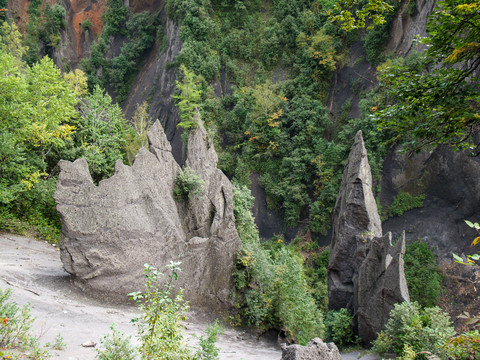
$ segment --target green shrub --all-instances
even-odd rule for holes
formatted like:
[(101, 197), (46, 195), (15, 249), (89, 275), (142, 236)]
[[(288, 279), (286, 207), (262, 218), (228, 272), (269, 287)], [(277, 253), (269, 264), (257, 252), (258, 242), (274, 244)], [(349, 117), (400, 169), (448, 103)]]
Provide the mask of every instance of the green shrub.
[(39, 345), (37, 338), (31, 335), (31, 327), (35, 319), (30, 313), (31, 309), (27, 304), (21, 308), (15, 303), (10, 300), (12, 292), (9, 288), (5, 290), (0, 289), (0, 356), (5, 356), (5, 359), (11, 359), (10, 349), (15, 348), (15, 353), (21, 352), (23, 357), (36, 360), (46, 359), (49, 358), (48, 348)]
[(474, 330), (454, 337), (448, 340), (445, 347), (450, 358), (461, 360), (480, 359), (480, 334), (478, 330)]
[(424, 242), (417, 241), (407, 245), (404, 257), (405, 271), (405, 275), (409, 291), (411, 301), (416, 301), (423, 307), (431, 307), (437, 305), (442, 291), (443, 278), (438, 267), (435, 262), (435, 257), (430, 247)]
[(136, 349), (131, 343), (131, 336), (127, 336), (115, 328), (117, 327), (113, 323), (110, 327), (112, 333), (105, 336), (100, 340), (100, 344), (104, 347), (96, 349), (96, 360), (133, 360), (137, 359), (136, 353), (137, 353)]
[(329, 249), (327, 248), (322, 251), (316, 255), (312, 256), (310, 263), (306, 264), (304, 269), (307, 280), (312, 291), (312, 295), (315, 300), (317, 306), (322, 312), (326, 313), (328, 310), (328, 287), (327, 270), (329, 259)]
[(93, 24), (88, 18), (86, 19), (82, 22), (82, 27), (83, 31), (86, 31), (93, 28)]
[[(405, 345), (410, 346), (409, 350), (414, 351), (417, 355), (421, 352), (429, 352), (438, 356), (444, 353), (444, 345), (449, 338), (455, 334), (451, 321), (448, 315), (437, 307), (421, 309), (419, 304), (415, 302), (405, 302), (400, 304), (395, 304), (394, 308), (391, 312), (385, 330), (379, 333), (378, 337), (373, 343), (373, 350), (378, 353), (384, 353), (390, 351), (394, 351), (399, 356), (404, 355)], [(419, 354), (418, 359), (426, 359), (425, 354)]]
[(253, 199), (250, 194), (250, 190), (245, 186), (234, 185), (234, 210), (236, 225), (243, 243), (243, 247), (237, 255), (236, 264), (233, 276), (238, 293), (238, 305), (247, 325), (258, 327), (262, 330), (266, 331), (273, 328), (282, 328), (290, 340), (306, 345), (313, 337), (324, 337), (323, 313), (317, 305), (317, 299), (313, 294), (312, 284), (316, 283), (317, 277), (307, 277), (304, 270), (303, 260), (293, 248), (285, 247), (281, 239), (260, 244), (257, 230), (251, 211)]
[(60, 333), (58, 333), (53, 344), (47, 343), (47, 346), (50, 347), (55, 350), (65, 350), (67, 345), (66, 344), (63, 337), (62, 337)]
[(199, 339), (199, 343), (197, 351), (195, 355), (197, 360), (218, 360), (219, 348), (215, 344), (218, 339), (218, 336), (222, 334), (224, 330), (222, 326), (218, 324), (218, 321), (213, 322), (215, 323), (207, 325), (206, 333), (206, 337), (202, 335)]
[(179, 113), (181, 121), (176, 125), (188, 131), (194, 129), (198, 127), (196, 116), (196, 112), (198, 111), (200, 99), (202, 94), (199, 84), (200, 78), (190, 71), (184, 66), (179, 67), (183, 74), (182, 81), (176, 81), (177, 94), (173, 96), (179, 109)]
[(333, 310), (326, 313), (324, 322), (326, 329), (326, 338), (334, 342), (340, 349), (355, 342), (355, 337), (353, 331), (353, 318), (348, 309), (344, 308), (337, 311)]
[(238, 233), (244, 244), (251, 243), (258, 241), (259, 235), (258, 229), (255, 223), (251, 210), (253, 206), (254, 199), (248, 187), (244, 185), (240, 185), (234, 182), (233, 185), (233, 200), (235, 223)]
[(179, 267), (180, 262), (172, 262), (166, 266), (170, 273), (163, 286), (161, 285), (163, 274), (158, 271), (155, 267), (145, 264), (145, 284), (146, 288), (144, 292), (135, 292), (128, 295), (136, 302), (136, 304), (141, 313), (139, 317), (132, 320), (138, 326), (138, 337), (140, 341), (139, 352), (143, 360), (148, 360), (152, 359), (161, 360), (169, 360), (173, 359), (182, 360), (193, 360), (190, 349), (183, 341), (183, 334), (180, 321), (186, 319), (186, 312), (189, 308), (184, 302), (182, 289), (174, 294), (175, 282), (178, 278), (178, 273), (181, 271)]
[(175, 196), (178, 201), (186, 201), (192, 199), (197, 196), (203, 193), (204, 189), (205, 182), (200, 176), (196, 174), (194, 170), (189, 167), (184, 167), (179, 173), (175, 181), (175, 186), (174, 190)]
[(414, 196), (408, 193), (404, 192), (400, 192), (395, 196), (393, 201), (388, 210), (388, 217), (400, 216), (404, 213), (415, 208), (421, 208), (425, 199), (425, 195)]
[(234, 274), (235, 284), (241, 295), (240, 307), (248, 325), (256, 326), (265, 331), (274, 328), (283, 328), (289, 340), (305, 345), (314, 337), (324, 337), (323, 314), (317, 306), (303, 270), (301, 258), (297, 257), (291, 250), (280, 244), (267, 250), (257, 242), (244, 244), (243, 248), (238, 255)]
[(315, 301), (309, 289), (303, 270), (302, 264), (299, 259), (294, 257), (287, 248), (281, 248), (276, 255), (274, 263), (275, 275), (273, 291), (276, 295), (274, 302), (278, 305), (277, 312), (279, 320), (288, 338), (300, 344), (305, 345), (315, 337), (323, 338), (325, 330), (323, 322), (323, 315), (316, 305)]

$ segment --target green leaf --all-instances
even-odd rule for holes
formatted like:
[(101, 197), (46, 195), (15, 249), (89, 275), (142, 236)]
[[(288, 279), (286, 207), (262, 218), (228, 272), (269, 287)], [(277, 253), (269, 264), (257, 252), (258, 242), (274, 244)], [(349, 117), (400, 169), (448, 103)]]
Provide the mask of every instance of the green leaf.
[(467, 220), (464, 220), (467, 225), (472, 228), (474, 228), (474, 224), (471, 222)]

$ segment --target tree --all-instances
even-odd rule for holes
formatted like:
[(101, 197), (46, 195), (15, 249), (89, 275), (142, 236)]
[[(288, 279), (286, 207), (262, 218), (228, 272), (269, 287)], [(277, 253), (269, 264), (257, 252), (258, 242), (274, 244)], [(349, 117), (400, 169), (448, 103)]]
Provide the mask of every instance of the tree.
[(148, 113), (148, 104), (145, 100), (142, 104), (138, 104), (136, 109), (132, 117), (131, 122), (135, 131), (133, 131), (127, 135), (127, 142), (128, 144), (126, 150), (128, 163), (132, 164), (134, 159), (140, 148), (148, 148), (149, 143), (148, 142), (147, 132), (152, 124), (152, 120)]
[(104, 90), (97, 85), (92, 94), (86, 97), (82, 102), (80, 106), (80, 117), (73, 122), (77, 128), (75, 135), (76, 148), (74, 158), (85, 157), (89, 164), (93, 179), (99, 181), (104, 178), (113, 175), (114, 169), (114, 164), (117, 159), (124, 159), (127, 133), (128, 127), (122, 111), (118, 104), (112, 103), (112, 99), (108, 94), (104, 94)]
[(480, 64), (480, 2), (471, 0), (447, 0), (439, 3), (427, 25), (427, 29), (430, 35), (422, 41), (429, 47), (414, 64), (400, 65), (386, 64), (379, 72), (380, 84), (387, 89), (390, 99), (390, 105), (376, 114), (375, 118), (381, 128), (394, 130), (404, 141), (408, 149), (417, 151), (423, 147), (444, 144), (452, 145), (456, 149), (474, 148), (480, 145), (474, 142), (473, 136), (480, 128), (480, 115), (477, 110), (480, 103), (480, 95), (478, 91), (479, 77), (475, 74)]
[(193, 72), (189, 70), (183, 65), (179, 68), (183, 72), (183, 77), (182, 81), (176, 81), (176, 86), (179, 93), (173, 96), (179, 109), (181, 121), (176, 125), (187, 130), (192, 128), (195, 129), (198, 125), (195, 119), (196, 110), (199, 106), (202, 94), (199, 85), (200, 78), (196, 76)]
[(15, 24), (3, 23), (2, 28), (3, 34), (0, 38), (0, 110), (0, 161), (2, 165), (0, 172), (0, 203), (10, 203), (21, 193), (32, 188), (47, 171), (46, 158), (52, 149), (64, 147), (66, 139), (70, 137), (75, 128), (69, 123), (76, 115), (75, 107), (78, 101), (75, 93), (51, 59), (46, 57), (30, 68), (22, 59), (25, 51), (21, 44), (21, 36), (18, 32)]
[(332, 11), (327, 12), (332, 22), (340, 22), (343, 29), (347, 31), (364, 28), (369, 21), (368, 29), (372, 29), (376, 25), (386, 23), (385, 14), (394, 10), (394, 7), (386, 1), (380, 0), (368, 0), (367, 2), (356, 0), (339, 0), (335, 5)]

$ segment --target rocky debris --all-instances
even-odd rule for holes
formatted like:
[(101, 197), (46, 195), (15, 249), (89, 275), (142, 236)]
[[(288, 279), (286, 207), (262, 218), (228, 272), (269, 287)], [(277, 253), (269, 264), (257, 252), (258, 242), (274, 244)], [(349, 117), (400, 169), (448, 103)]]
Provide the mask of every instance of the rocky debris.
[(405, 251), (405, 233), (397, 242), (393, 247), (392, 242), (392, 234), (388, 232), (385, 236), (373, 238), (369, 244), (369, 251), (359, 270), (359, 274), (355, 294), (355, 307), (357, 314), (355, 323), (357, 327), (356, 332), (365, 343), (369, 343), (377, 337), (377, 333), (383, 329), (388, 320), (390, 312), (396, 303), (410, 300), (406, 280), (404, 274), (404, 265), (403, 258)]
[(98, 344), (95, 342), (90, 340), (90, 341), (85, 342), (81, 344), (82, 347), (91, 348), (96, 346)]
[(361, 130), (356, 135), (342, 178), (342, 182), (333, 215), (333, 234), (330, 253), (328, 281), (329, 304), (333, 309), (352, 308), (353, 304), (354, 284), (358, 275), (358, 270), (366, 257), (368, 240), (373, 238), (382, 236), (381, 222), (372, 190), (372, 178)]
[(174, 198), (175, 179), (181, 169), (172, 156), (171, 147), (158, 120), (149, 131), (150, 151), (141, 148), (132, 166), (123, 165), (121, 161), (117, 161), (114, 175), (95, 186), (89, 173), (86, 159), (79, 159), (72, 163), (62, 160), (55, 198), (62, 222), (62, 229), (60, 245), (61, 259), (67, 272), (73, 275), (76, 281), (83, 289), (111, 296), (118, 300), (127, 300), (126, 293), (143, 289), (143, 264), (148, 263), (162, 271), (170, 261), (181, 261), (182, 272), (179, 277), (179, 286), (185, 290), (185, 298), (192, 304), (218, 308), (228, 306), (231, 301), (229, 294), (232, 287), (231, 276), (235, 253), (241, 243), (234, 224), (232, 193), (232, 185), (223, 173), (216, 168), (217, 156), (203, 126), (191, 132), (188, 147), (188, 164), (205, 180), (206, 190), (204, 194), (183, 203)]
[(337, 347), (334, 343), (325, 343), (319, 338), (314, 338), (307, 346), (303, 346), (296, 344), (288, 346), (284, 344), (282, 346), (282, 356), (281, 360), (341, 360), (342, 358), (339, 351)]
[(372, 190), (372, 178), (361, 130), (356, 135), (342, 178), (342, 182), (333, 217), (333, 236), (331, 246), (328, 274), (329, 305), (332, 309), (349, 308), (354, 316), (354, 331), (367, 345), (376, 338), (376, 334), (384, 328), (394, 304), (409, 300), (404, 271), (403, 257), (405, 250), (405, 235), (393, 247), (391, 232), (382, 237), (382, 226)]

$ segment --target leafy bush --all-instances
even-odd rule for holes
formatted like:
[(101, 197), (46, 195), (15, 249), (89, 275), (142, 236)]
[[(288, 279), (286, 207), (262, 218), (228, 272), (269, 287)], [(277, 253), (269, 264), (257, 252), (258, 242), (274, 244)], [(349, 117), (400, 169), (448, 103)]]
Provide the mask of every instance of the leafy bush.
[(323, 322), (323, 314), (317, 307), (315, 301), (310, 292), (308, 286), (303, 270), (301, 261), (293, 256), (287, 249), (281, 248), (275, 256), (274, 264), (275, 275), (273, 292), (277, 294), (274, 300), (278, 318), (288, 338), (305, 346), (313, 337), (319, 337), (323, 338), (325, 329)]
[(404, 354), (406, 344), (417, 354), (419, 359), (426, 359), (425, 354), (418, 354), (425, 351), (437, 355), (441, 355), (444, 351), (443, 346), (449, 338), (455, 334), (451, 321), (448, 314), (444, 313), (440, 308), (436, 307), (421, 309), (419, 304), (415, 302), (406, 302), (399, 304), (395, 304), (394, 308), (391, 312), (385, 330), (380, 332), (377, 339), (373, 343), (373, 350), (378, 353), (383, 353), (391, 351), (395, 352), (399, 356)]
[(421, 208), (425, 199), (425, 195), (414, 196), (405, 192), (401, 192), (395, 196), (393, 201), (388, 210), (388, 216), (391, 217), (396, 216), (400, 216), (404, 213), (415, 208)]
[(49, 358), (48, 350), (44, 347), (40, 346), (36, 337), (32, 336), (30, 332), (32, 324), (35, 319), (30, 314), (30, 307), (27, 305), (21, 308), (16, 304), (10, 300), (12, 293), (10, 289), (4, 290), (0, 289), (0, 356), (5, 356), (5, 358), (11, 358), (8, 351), (13, 348), (26, 353), (28, 358), (38, 360)]
[(82, 22), (82, 27), (83, 31), (86, 31), (92, 28), (93, 26), (93, 24), (88, 18), (86, 19)]
[(240, 307), (248, 325), (252, 325), (266, 330), (273, 328), (282, 328), (286, 333), (288, 339), (305, 345), (314, 337), (324, 337), (323, 313), (317, 307), (306, 280), (300, 260), (290, 251), (282, 245), (272, 255), (258, 243), (247, 243), (239, 254), (234, 275), (236, 287), (240, 292), (241, 298)]
[(208, 324), (206, 331), (206, 336), (200, 336), (199, 341), (198, 349), (195, 355), (197, 360), (214, 360), (218, 359), (219, 349), (215, 345), (216, 341), (218, 340), (218, 336), (222, 334), (224, 330), (222, 326), (218, 324), (218, 321), (216, 321), (212, 324)]
[(175, 181), (175, 186), (174, 191), (176, 199), (180, 201), (186, 201), (192, 199), (197, 196), (203, 193), (204, 189), (205, 182), (200, 176), (196, 174), (194, 170), (189, 167), (184, 167), (179, 173)]
[(289, 340), (303, 344), (307, 344), (313, 337), (324, 337), (323, 313), (317, 305), (317, 300), (313, 295), (313, 290), (309, 284), (315, 283), (305, 273), (301, 256), (295, 254), (294, 250), (285, 246), (281, 240), (260, 244), (258, 233), (251, 211), (253, 199), (247, 186), (234, 185), (234, 210), (236, 225), (243, 243), (243, 247), (237, 255), (236, 266), (233, 274), (235, 285), (238, 291), (238, 305), (247, 325), (256, 326), (265, 331), (274, 328), (284, 330)]
[(130, 127), (125, 120), (122, 110), (100, 86), (96, 86), (92, 93), (85, 98), (81, 103), (79, 108), (80, 116), (72, 122), (77, 126), (77, 130), (74, 135), (75, 146), (70, 153), (64, 154), (74, 159), (84, 157), (89, 164), (89, 168), (93, 178), (96, 183), (103, 179), (113, 175), (115, 162), (118, 159), (122, 159), (126, 158), (126, 138)]
[(62, 337), (60, 333), (58, 333), (53, 344), (49, 343), (48, 342), (46, 346), (50, 347), (55, 350), (65, 350), (67, 345), (66, 344), (63, 337)]
[(459, 360), (465, 360), (476, 359), (480, 358), (480, 334), (477, 329), (454, 337), (448, 340), (445, 347), (450, 358), (453, 358)]
[(141, 313), (139, 317), (132, 320), (138, 326), (138, 337), (140, 341), (139, 351), (143, 359), (147, 360), (151, 359), (164, 360), (176, 359), (181, 360), (192, 360), (189, 347), (183, 342), (183, 332), (179, 322), (186, 319), (186, 313), (188, 306), (184, 303), (183, 294), (183, 289), (174, 294), (175, 281), (178, 279), (179, 268), (180, 262), (171, 262), (167, 267), (170, 272), (165, 283), (161, 285), (163, 274), (158, 271), (155, 267), (145, 264), (145, 282), (146, 290), (143, 292), (135, 292), (128, 295), (136, 302)]
[(235, 222), (238, 233), (244, 244), (251, 243), (258, 241), (259, 235), (251, 210), (253, 206), (254, 199), (250, 192), (249, 188), (245, 185), (240, 185), (234, 182), (233, 185), (233, 201)]
[(136, 353), (136, 349), (131, 343), (131, 336), (126, 336), (121, 332), (117, 330), (113, 323), (110, 327), (112, 333), (103, 337), (100, 342), (103, 347), (104, 348), (96, 349), (96, 355), (95, 359), (100, 360), (133, 360), (137, 359)]
[(340, 349), (355, 342), (355, 337), (353, 331), (353, 318), (348, 309), (343, 308), (337, 311), (333, 310), (326, 313), (324, 322), (326, 329), (326, 339), (333, 341)]
[(201, 96), (201, 91), (198, 83), (201, 81), (195, 74), (182, 65), (180, 68), (183, 74), (183, 78), (182, 81), (176, 81), (177, 94), (172, 97), (176, 100), (177, 107), (178, 105), (181, 121), (176, 125), (186, 130), (195, 129), (198, 125), (195, 115), (198, 110)]
[(438, 267), (435, 262), (435, 257), (430, 247), (424, 242), (417, 241), (407, 245), (404, 257), (405, 271), (405, 275), (411, 300), (417, 302), (423, 307), (431, 307), (437, 305), (442, 291), (443, 278)]

